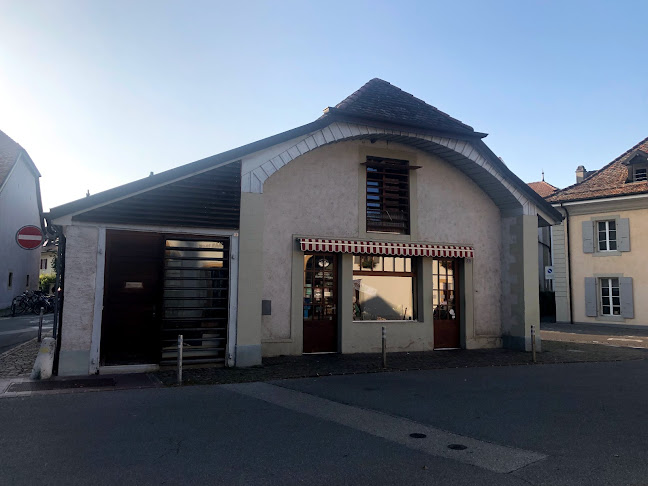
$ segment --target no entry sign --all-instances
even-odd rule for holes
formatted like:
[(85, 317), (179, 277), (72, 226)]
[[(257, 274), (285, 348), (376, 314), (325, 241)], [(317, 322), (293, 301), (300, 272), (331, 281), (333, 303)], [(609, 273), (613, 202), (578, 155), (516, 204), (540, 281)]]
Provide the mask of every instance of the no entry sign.
[(43, 239), (43, 235), (41, 230), (39, 227), (31, 225), (26, 225), (19, 229), (16, 235), (16, 241), (19, 246), (24, 249), (31, 250), (38, 248), (41, 246)]

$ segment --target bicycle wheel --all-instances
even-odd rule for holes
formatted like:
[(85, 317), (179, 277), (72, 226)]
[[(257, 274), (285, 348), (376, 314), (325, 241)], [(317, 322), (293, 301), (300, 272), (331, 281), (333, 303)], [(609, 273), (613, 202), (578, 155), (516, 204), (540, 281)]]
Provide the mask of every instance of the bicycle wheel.
[(29, 306), (26, 297), (22, 296), (15, 297), (12, 305), (13, 315), (19, 315), (23, 314), (28, 311)]

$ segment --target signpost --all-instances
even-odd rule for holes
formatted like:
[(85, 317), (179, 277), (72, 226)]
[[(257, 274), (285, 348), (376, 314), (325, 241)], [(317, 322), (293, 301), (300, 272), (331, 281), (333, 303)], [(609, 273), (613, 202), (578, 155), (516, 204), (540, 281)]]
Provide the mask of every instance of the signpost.
[(548, 280), (553, 280), (554, 278), (553, 271), (554, 273), (553, 266), (545, 266), (545, 279)]
[(19, 229), (16, 235), (16, 241), (19, 246), (24, 249), (29, 250), (33, 250), (41, 247), (43, 239), (43, 234), (40, 228), (36, 226), (30, 225), (26, 225)]

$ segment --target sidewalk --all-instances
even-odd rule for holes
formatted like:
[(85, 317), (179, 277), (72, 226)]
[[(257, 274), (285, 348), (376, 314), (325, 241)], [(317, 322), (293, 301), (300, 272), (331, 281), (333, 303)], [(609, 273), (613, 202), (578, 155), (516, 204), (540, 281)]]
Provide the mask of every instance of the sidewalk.
[[(388, 354), (388, 369), (382, 369), (382, 359), (380, 354), (364, 354), (346, 355), (336, 354), (289, 356), (264, 358), (262, 366), (250, 368), (185, 368), (183, 374), (184, 384), (218, 384), (248, 382), (335, 375), (436, 369), (523, 365), (533, 365), (531, 353), (501, 349), (484, 349), (482, 350), (459, 350)], [(537, 354), (537, 364), (589, 362), (638, 360), (648, 359), (648, 350), (563, 342), (542, 341), (543, 352)], [(176, 382), (176, 370), (166, 370), (154, 374), (164, 384), (173, 386)]]
[[(264, 358), (262, 366), (247, 368), (226, 368), (222, 367), (184, 368), (183, 375), (185, 385), (238, 383), (337, 375), (392, 372), (397, 371), (503, 366), (533, 365), (531, 353), (501, 349), (483, 349), (401, 353), (388, 353), (388, 367), (383, 370), (381, 354), (357, 354), (353, 355), (327, 354)], [(48, 394), (170, 386), (176, 386), (176, 369), (169, 369), (147, 374), (100, 375), (84, 377), (58, 378), (41, 382), (28, 379), (39, 345), (32, 340), (0, 356), (0, 398), (38, 394)], [(648, 350), (625, 347), (543, 340), (543, 352), (537, 354), (537, 365), (547, 364), (641, 360), (648, 359)]]

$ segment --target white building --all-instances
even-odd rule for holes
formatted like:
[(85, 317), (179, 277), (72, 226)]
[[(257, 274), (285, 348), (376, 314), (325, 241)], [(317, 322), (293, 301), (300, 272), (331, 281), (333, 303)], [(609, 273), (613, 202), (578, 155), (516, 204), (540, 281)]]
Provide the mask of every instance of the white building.
[(16, 232), (25, 225), (32, 225), (42, 228), (42, 212), (39, 180), (40, 174), (26, 151), (0, 130), (0, 311), (9, 308), (14, 297), (28, 289), (37, 290), (39, 285), (39, 271), (40, 247), (35, 250), (26, 250), (19, 247), (16, 241)]

